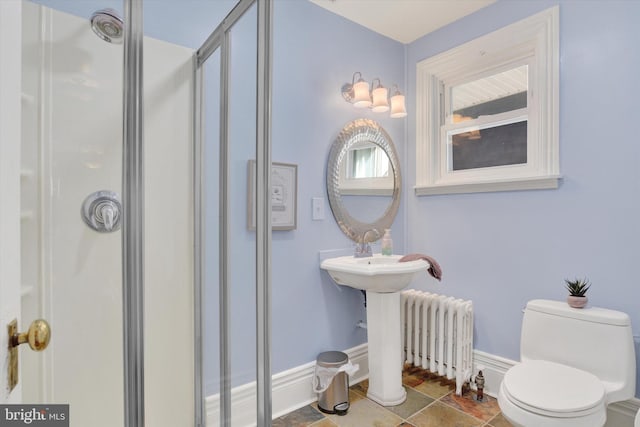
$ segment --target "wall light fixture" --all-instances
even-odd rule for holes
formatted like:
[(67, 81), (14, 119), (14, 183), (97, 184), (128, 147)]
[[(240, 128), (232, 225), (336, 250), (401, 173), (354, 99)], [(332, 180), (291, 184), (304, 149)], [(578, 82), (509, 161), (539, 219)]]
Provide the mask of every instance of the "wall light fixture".
[(385, 112), (391, 110), (390, 117), (395, 118), (401, 118), (407, 116), (405, 104), (405, 97), (400, 92), (397, 85), (394, 84), (395, 91), (391, 97), (388, 96), (389, 92), (387, 88), (383, 86), (379, 78), (372, 79), (372, 90), (369, 89), (369, 83), (363, 79), (361, 72), (354, 72), (351, 83), (345, 83), (342, 87), (341, 91), (344, 99), (352, 104), (357, 108), (370, 108), (374, 112)]

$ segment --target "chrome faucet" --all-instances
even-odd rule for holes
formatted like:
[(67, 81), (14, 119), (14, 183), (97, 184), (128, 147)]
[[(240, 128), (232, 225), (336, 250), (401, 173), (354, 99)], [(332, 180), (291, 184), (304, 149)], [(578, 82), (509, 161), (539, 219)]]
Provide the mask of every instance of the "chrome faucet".
[(375, 229), (370, 229), (365, 232), (358, 240), (355, 250), (354, 257), (369, 257), (373, 256), (371, 247), (370, 243), (375, 241), (380, 238), (380, 233)]

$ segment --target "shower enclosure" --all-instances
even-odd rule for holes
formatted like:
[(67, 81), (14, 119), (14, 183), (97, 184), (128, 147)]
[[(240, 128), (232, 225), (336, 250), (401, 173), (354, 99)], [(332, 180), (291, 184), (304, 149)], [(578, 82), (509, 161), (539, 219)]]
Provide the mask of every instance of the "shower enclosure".
[[(267, 426), (271, 421), (270, 322), (270, 140), (269, 135), (271, 2), (267, 0), (240, 0), (198, 49), (188, 48), (143, 34), (143, 1), (124, 0), (122, 17), (107, 5), (84, 18), (46, 7), (51, 1), (0, 1), (0, 53), (3, 63), (11, 63), (0, 72), (0, 187), (2, 191), (0, 261), (0, 320), (5, 324), (17, 317), (21, 332), (34, 318), (48, 319), (52, 329), (50, 346), (40, 354), (20, 347), (20, 381), (11, 392), (2, 380), (0, 402), (32, 404), (45, 403), (69, 404), (71, 426), (193, 426), (232, 425), (231, 386), (248, 383), (257, 397), (255, 423)], [(246, 158), (256, 159), (255, 190), (256, 228), (250, 232), (231, 210), (246, 203), (246, 193), (237, 192), (237, 180), (246, 183)], [(231, 300), (244, 299), (257, 327), (238, 338), (232, 331), (233, 317), (248, 314), (230, 312)], [(252, 66), (250, 82), (229, 78), (234, 70), (245, 70)], [(237, 42), (254, 49), (247, 56), (230, 54)], [(248, 238), (236, 244), (233, 236), (241, 226)], [(1, 357), (6, 360), (7, 338), (3, 335)]]
[[(272, 5), (270, 1), (240, 0), (195, 53), (195, 94), (196, 104), (195, 199), (196, 287), (200, 323), (198, 336), (202, 337), (203, 351), (197, 356), (202, 358), (202, 373), (195, 378), (203, 381), (196, 387), (202, 398), (196, 398), (196, 404), (206, 403), (196, 411), (206, 422), (202, 425), (269, 425), (271, 420), (270, 319), (270, 260), (271, 238), (270, 215), (271, 162), (270, 123), (270, 42)], [(256, 190), (252, 204), (256, 210), (256, 230), (248, 230), (246, 217), (247, 195), (247, 159), (256, 159), (255, 181), (251, 184)], [(255, 316), (254, 328), (248, 327), (247, 317)]]

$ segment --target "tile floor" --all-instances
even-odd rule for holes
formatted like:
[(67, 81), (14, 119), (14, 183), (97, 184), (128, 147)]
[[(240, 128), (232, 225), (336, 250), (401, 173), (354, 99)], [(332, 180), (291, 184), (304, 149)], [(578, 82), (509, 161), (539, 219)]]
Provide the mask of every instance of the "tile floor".
[(407, 399), (403, 404), (392, 407), (384, 407), (366, 398), (367, 380), (350, 387), (350, 408), (347, 414), (343, 416), (325, 414), (319, 411), (316, 403), (306, 406), (273, 421), (273, 427), (296, 427), (300, 426), (327, 427), (337, 426), (346, 427), (486, 427), (508, 427), (512, 425), (504, 419), (495, 398), (485, 395), (484, 401), (478, 402), (474, 391), (469, 391), (461, 396), (454, 395), (455, 383), (415, 367), (406, 367), (403, 373), (403, 380), (407, 393)]

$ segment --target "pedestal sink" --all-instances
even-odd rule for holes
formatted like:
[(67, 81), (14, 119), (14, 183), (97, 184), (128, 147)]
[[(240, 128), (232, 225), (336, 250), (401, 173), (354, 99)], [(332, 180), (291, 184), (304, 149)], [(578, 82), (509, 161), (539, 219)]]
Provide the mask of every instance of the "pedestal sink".
[(369, 377), (368, 398), (384, 406), (394, 406), (403, 403), (406, 398), (406, 392), (402, 384), (402, 349), (400, 307), (400, 291), (406, 287), (416, 273), (427, 270), (429, 264), (422, 260), (399, 263), (400, 255), (385, 256), (375, 253), (372, 257), (358, 258), (347, 256), (327, 259), (321, 262), (321, 268), (327, 271), (336, 283), (366, 291), (367, 301), (367, 316)]

